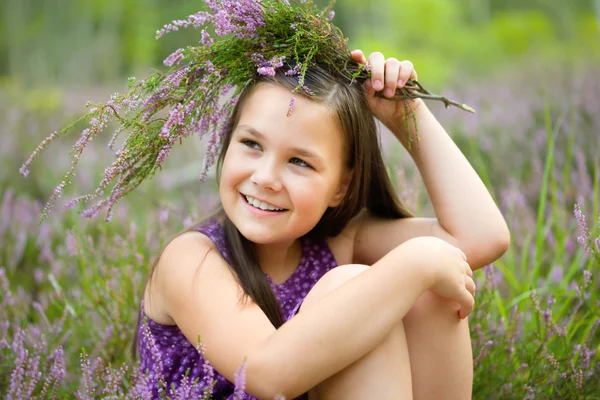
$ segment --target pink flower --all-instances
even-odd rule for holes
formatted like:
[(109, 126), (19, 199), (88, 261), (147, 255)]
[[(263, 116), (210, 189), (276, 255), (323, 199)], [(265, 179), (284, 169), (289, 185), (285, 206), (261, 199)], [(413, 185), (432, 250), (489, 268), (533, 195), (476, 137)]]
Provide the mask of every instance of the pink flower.
[(267, 76), (275, 76), (275, 69), (272, 67), (261, 67), (257, 69), (257, 71), (260, 75)]

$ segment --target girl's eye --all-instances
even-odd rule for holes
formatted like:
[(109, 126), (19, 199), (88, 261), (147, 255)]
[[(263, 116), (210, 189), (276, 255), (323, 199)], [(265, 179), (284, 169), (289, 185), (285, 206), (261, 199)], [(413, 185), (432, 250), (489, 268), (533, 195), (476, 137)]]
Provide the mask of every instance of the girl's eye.
[(304, 161), (300, 159), (295, 157), (295, 158), (290, 159), (290, 162), (293, 164), (301, 167), (308, 168), (312, 169), (312, 166)]
[(260, 145), (256, 142), (252, 140), (246, 139), (245, 139), (241, 141), (241, 143), (248, 147), (255, 149), (260, 149)]

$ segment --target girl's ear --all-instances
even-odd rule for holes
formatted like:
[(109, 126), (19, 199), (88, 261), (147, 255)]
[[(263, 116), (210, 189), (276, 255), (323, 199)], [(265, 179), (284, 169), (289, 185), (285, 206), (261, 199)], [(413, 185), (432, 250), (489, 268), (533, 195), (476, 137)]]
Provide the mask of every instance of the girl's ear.
[(348, 170), (344, 172), (338, 188), (329, 204), (329, 207), (336, 207), (340, 205), (346, 195), (348, 189), (353, 176), (353, 170)]

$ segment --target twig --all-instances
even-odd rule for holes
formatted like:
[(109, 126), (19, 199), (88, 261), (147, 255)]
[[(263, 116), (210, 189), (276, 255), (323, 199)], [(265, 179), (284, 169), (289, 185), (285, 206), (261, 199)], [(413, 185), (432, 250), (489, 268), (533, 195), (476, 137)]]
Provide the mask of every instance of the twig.
[(444, 96), (432, 94), (423, 88), (421, 84), (414, 80), (409, 80), (405, 86), (397, 89), (394, 97), (390, 98), (386, 97), (380, 92), (376, 92), (374, 96), (394, 101), (401, 101), (418, 98), (425, 99), (442, 101), (445, 105), (445, 107), (455, 106), (463, 110), (473, 113), (475, 113), (474, 109), (468, 105), (451, 100)]

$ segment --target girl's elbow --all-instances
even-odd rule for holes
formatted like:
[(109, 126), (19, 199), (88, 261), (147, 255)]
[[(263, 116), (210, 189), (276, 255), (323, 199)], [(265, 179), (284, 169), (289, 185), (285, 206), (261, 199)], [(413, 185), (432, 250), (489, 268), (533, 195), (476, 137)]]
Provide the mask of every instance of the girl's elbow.
[(498, 228), (489, 231), (487, 235), (483, 236), (485, 237), (484, 242), (480, 242), (486, 250), (489, 255), (488, 257), (493, 259), (488, 262), (490, 263), (498, 259), (504, 255), (509, 248), (511, 239), (510, 232), (504, 220), (503, 223), (499, 224)]
[(467, 260), (474, 271), (492, 263), (502, 257), (508, 249), (510, 244), (510, 235), (507, 230), (505, 233), (492, 235), (485, 237), (480, 237), (477, 241), (473, 241), (465, 253), (467, 256)]
[(510, 232), (505, 222), (498, 231), (492, 240), (494, 244), (495, 251), (497, 256), (496, 259), (500, 258), (501, 256), (505, 254), (509, 247), (510, 246), (511, 238)]

